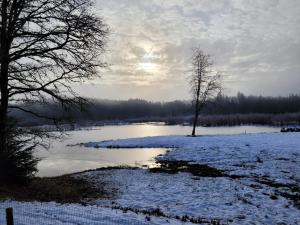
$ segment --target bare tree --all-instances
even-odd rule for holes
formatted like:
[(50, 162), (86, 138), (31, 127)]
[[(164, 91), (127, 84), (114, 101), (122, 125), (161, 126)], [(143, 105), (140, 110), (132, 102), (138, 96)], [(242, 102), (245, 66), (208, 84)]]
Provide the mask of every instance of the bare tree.
[(196, 128), (200, 111), (206, 104), (209, 101), (219, 93), (221, 89), (220, 74), (212, 71), (212, 67), (213, 63), (212, 63), (210, 55), (206, 54), (199, 48), (198, 48), (193, 51), (193, 55), (191, 61), (191, 67), (190, 82), (191, 90), (193, 97), (194, 116), (193, 125), (192, 136), (195, 136)]
[(53, 102), (58, 102), (65, 107), (78, 105), (82, 104), (85, 100), (76, 94), (70, 85), (75, 82), (82, 82), (87, 79), (91, 79), (98, 75), (98, 69), (105, 66), (101, 58), (104, 51), (105, 42), (108, 32), (108, 28), (99, 17), (96, 16), (92, 10), (93, 3), (89, 0), (1, 0), (0, 35), (0, 61), (1, 65), (0, 78), (1, 106), (0, 104), (0, 152), (10, 151), (7, 149), (8, 141), (8, 114), (10, 107), (41, 117), (38, 113), (23, 108), (24, 103), (31, 103), (36, 101), (46, 103), (49, 99)]

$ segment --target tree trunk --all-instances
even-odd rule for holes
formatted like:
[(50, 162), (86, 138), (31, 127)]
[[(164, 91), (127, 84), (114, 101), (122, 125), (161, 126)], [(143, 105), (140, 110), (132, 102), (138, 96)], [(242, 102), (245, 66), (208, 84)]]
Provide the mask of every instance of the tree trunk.
[(195, 133), (198, 119), (199, 113), (199, 104), (200, 88), (200, 83), (198, 83), (197, 91), (196, 96), (195, 110), (195, 114), (193, 124), (192, 136), (195, 136)]
[(0, 84), (1, 92), (1, 98), (0, 117), (0, 147), (2, 151), (6, 151), (7, 135), (7, 131), (6, 133), (7, 127), (7, 121), (8, 101), (8, 94), (7, 81), (8, 67), (8, 63), (2, 63), (3, 61), (1, 63), (1, 80)]
[(200, 77), (197, 81), (196, 99), (195, 108), (195, 113), (193, 125), (192, 136), (195, 136), (195, 133), (198, 119), (199, 113), (199, 100), (200, 96), (201, 82), (202, 77), (201, 76), (201, 72), (199, 68), (200, 66), (198, 62), (198, 66), (197, 73), (198, 73)]
[(196, 103), (195, 110), (195, 114), (193, 124), (192, 136), (195, 136), (195, 133), (198, 119), (199, 113), (198, 106), (199, 108), (198, 104), (199, 106), (199, 101), (197, 98)]
[(6, 150), (7, 136), (7, 122), (8, 100), (8, 77), (9, 55), (9, 43), (7, 29), (8, 24), (7, 23), (8, 19), (7, 14), (8, 2), (7, 0), (3, 0), (1, 7), (2, 20), (0, 33), (1, 31), (0, 40), (1, 43), (0, 48), (0, 61), (1, 65), (0, 74), (0, 85), (1, 99), (0, 104), (1, 102), (0, 109), (0, 148), (1, 152)]

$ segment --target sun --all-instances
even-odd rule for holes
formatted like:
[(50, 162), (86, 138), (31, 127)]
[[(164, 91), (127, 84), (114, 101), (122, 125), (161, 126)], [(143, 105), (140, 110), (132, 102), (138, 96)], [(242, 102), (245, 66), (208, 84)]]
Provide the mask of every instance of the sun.
[(142, 70), (149, 73), (154, 73), (158, 71), (158, 65), (156, 63), (148, 62), (139, 62), (137, 68), (138, 70)]
[(154, 54), (153, 54), (151, 50), (150, 51), (146, 51), (146, 53), (140, 58), (138, 63), (137, 66), (137, 70), (141, 70), (148, 73), (154, 73), (158, 72), (159, 68), (159, 66), (157, 62), (156, 63), (157, 56)]

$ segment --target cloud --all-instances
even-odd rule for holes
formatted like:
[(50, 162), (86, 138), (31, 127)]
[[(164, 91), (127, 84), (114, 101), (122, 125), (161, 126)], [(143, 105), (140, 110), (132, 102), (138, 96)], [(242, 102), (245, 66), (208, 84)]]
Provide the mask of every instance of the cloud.
[[(188, 99), (189, 95), (187, 83), (187, 71), (192, 48), (199, 46), (206, 52), (212, 55), (216, 69), (224, 73), (224, 85), (230, 94), (235, 94), (238, 90), (250, 94), (284, 95), (294, 92), (299, 92), (295, 84), (300, 84), (299, 68), (300, 50), (300, 2), (296, 0), (255, 0), (251, 1), (231, 0), (149, 0), (145, 1), (135, 0), (96, 0), (96, 7), (99, 14), (110, 26), (112, 31), (108, 45), (107, 60), (111, 65), (110, 69), (103, 74), (103, 78), (96, 84), (98, 88), (113, 89), (117, 87), (123, 91), (130, 91), (122, 95), (128, 97), (144, 97), (150, 99), (156, 96), (158, 100), (168, 100), (177, 98)], [(104, 98), (111, 98), (115, 97), (110, 91)], [(147, 97), (140, 91), (147, 86)], [(166, 90), (174, 94), (165, 94)]]

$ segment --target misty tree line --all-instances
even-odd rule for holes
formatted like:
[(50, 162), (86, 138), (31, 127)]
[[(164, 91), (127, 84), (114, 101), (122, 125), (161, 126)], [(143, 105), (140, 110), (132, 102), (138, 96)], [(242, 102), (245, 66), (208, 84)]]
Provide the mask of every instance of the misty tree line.
[[(153, 102), (137, 99), (131, 99), (126, 101), (106, 100), (90, 100), (90, 104), (86, 105), (83, 111), (74, 109), (66, 113), (66, 116), (69, 116), (70, 121), (74, 122), (101, 121), (122, 120), (155, 117), (172, 117), (185, 115), (189, 115), (190, 111), (190, 105), (188, 102), (180, 101), (176, 101), (163, 103), (157, 102)], [(40, 115), (49, 116), (59, 118), (64, 117), (65, 111), (57, 104), (35, 104), (31, 105), (23, 106), (32, 110), (38, 111)], [(17, 111), (12, 111), (13, 116), (19, 120), (24, 125), (37, 125), (46, 124), (52, 121), (39, 118)]]
[(287, 97), (275, 97), (253, 96), (254, 95), (246, 96), (242, 93), (238, 93), (237, 96), (232, 97), (220, 95), (216, 97), (214, 106), (210, 108), (206, 109), (206, 112), (217, 114), (234, 114), (238, 113), (242, 114), (249, 113), (267, 113), (276, 114), (285, 113), (300, 112), (300, 95), (291, 95)]
[[(59, 104), (37, 104), (23, 105), (22, 107), (33, 110), (46, 117), (54, 117), (61, 118), (65, 116), (69, 116), (70, 121), (80, 123), (99, 121), (118, 121), (123, 120), (131, 122), (147, 122), (151, 121), (164, 122), (172, 124), (192, 123), (193, 108), (190, 102), (186, 101), (158, 102), (154, 102), (138, 99), (131, 99), (126, 101), (106, 100), (90, 100), (90, 104), (88, 104), (84, 111), (74, 109), (67, 113), (61, 108)], [(291, 95), (287, 97), (278, 97), (246, 96), (239, 92), (237, 96), (229, 97), (230, 96), (219, 95), (202, 110), (199, 120), (200, 125), (214, 126), (227, 125), (250, 124), (268, 124), (279, 125), (293, 123), (300, 124), (300, 95)], [(50, 124), (48, 120), (29, 115), (20, 111), (12, 110), (11, 114), (19, 120), (22, 125), (28, 126), (46, 124)]]

